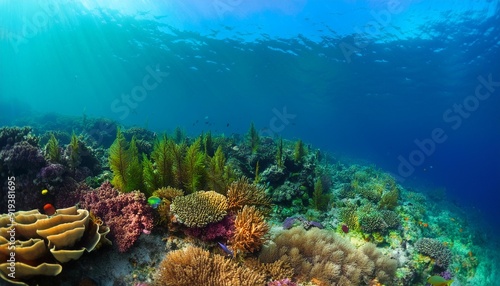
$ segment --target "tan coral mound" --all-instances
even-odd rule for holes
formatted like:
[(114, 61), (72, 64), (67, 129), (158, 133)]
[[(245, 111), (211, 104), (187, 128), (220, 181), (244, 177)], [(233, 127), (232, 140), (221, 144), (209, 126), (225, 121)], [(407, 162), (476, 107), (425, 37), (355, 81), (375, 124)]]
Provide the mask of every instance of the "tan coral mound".
[(358, 249), (349, 241), (331, 232), (314, 228), (308, 231), (299, 226), (280, 233), (269, 246), (263, 249), (260, 255), (261, 262), (271, 262), (280, 259), (289, 262), (294, 269), (296, 278), (303, 282), (318, 281), (325, 285), (367, 285), (371, 279), (377, 278), (382, 283), (391, 285), (391, 280), (394, 276), (397, 265), (396, 261), (384, 256), (374, 244), (368, 243)]
[(242, 210), (237, 213), (234, 224), (235, 226), (235, 230), (230, 242), (232, 250), (236, 253), (252, 253), (260, 249), (265, 240), (265, 235), (269, 232), (269, 227), (265, 221), (264, 217), (259, 210), (258, 210), (253, 206), (245, 206)]
[[(89, 253), (101, 242), (111, 243), (104, 236), (109, 232), (109, 228), (95, 224), (91, 219), (88, 211), (73, 207), (57, 210), (56, 214), (50, 217), (41, 213), (37, 210), (21, 211), (11, 214), (0, 214), (0, 261), (5, 263), (0, 264), (0, 277), (7, 281), (21, 285), (26, 285), (23, 281), (39, 276), (54, 276), (59, 274), (62, 269), (61, 263), (80, 258), (86, 249)], [(15, 256), (15, 262), (10, 259), (14, 250)], [(15, 270), (15, 276), (7, 267)]]
[(197, 247), (188, 246), (187, 248), (170, 252), (161, 263), (157, 274), (155, 278), (155, 286), (191, 286), (195, 285), (212, 286), (254, 286), (265, 285), (265, 275), (253, 270), (239, 265), (233, 260), (217, 254), (211, 254), (207, 251)]
[(229, 205), (229, 210), (237, 210), (242, 208), (246, 205), (253, 205), (261, 207), (265, 209), (269, 208), (271, 204), (271, 199), (265, 194), (265, 189), (249, 182), (249, 181), (246, 177), (242, 177), (231, 184), (227, 193)]
[(203, 227), (212, 222), (217, 222), (223, 219), (227, 212), (228, 204), (227, 199), (224, 195), (211, 191), (200, 191), (184, 196), (178, 196), (173, 199), (169, 209), (174, 215), (177, 221), (189, 227)]

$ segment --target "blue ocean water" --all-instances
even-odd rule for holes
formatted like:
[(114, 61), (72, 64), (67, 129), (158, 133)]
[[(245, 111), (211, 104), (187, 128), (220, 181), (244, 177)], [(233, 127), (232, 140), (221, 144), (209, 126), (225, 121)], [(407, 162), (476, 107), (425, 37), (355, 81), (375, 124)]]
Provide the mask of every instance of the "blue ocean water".
[(111, 118), (125, 125), (137, 125), (159, 131), (172, 131), (178, 125), (192, 135), (208, 130), (222, 134), (246, 133), (251, 122), (255, 123), (262, 135), (298, 139), (332, 153), (338, 158), (372, 164), (393, 174), (403, 184), (431, 190), (445, 188), (448, 198), (460, 207), (475, 209), (497, 227), (500, 214), (500, 57), (500, 21), (498, 1), (395, 1), (356, 0), (334, 1), (295, 0), (289, 1), (212, 0), (208, 1), (3, 1), (0, 5), (0, 125), (10, 125), (21, 119), (51, 113), (82, 116)]

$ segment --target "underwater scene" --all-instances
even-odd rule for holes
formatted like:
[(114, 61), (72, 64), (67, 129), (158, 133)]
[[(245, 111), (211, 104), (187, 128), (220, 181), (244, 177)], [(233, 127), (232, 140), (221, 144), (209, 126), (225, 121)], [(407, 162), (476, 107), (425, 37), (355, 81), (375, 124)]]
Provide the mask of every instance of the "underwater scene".
[(483, 286), (500, 286), (500, 0), (449, 0), (142, 0), (0, 0), (0, 285), (59, 286), (326, 286), (332, 285)]

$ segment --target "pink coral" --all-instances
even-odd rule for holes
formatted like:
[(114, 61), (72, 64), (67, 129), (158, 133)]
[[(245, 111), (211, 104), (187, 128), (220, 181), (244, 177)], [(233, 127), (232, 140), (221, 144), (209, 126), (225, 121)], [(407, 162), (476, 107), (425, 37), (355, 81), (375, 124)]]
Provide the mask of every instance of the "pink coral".
[(117, 245), (120, 252), (124, 252), (128, 250), (143, 232), (150, 232), (153, 226), (153, 219), (151, 207), (147, 204), (145, 196), (141, 192), (121, 193), (112, 187), (109, 182), (105, 182), (97, 189), (92, 191), (86, 192), (82, 195), (82, 206), (89, 209), (97, 216), (103, 219), (104, 223), (110, 227), (110, 233)]
[(234, 215), (226, 215), (222, 220), (218, 222), (210, 223), (206, 226), (201, 228), (196, 227), (190, 228), (185, 229), (185, 234), (199, 238), (205, 241), (211, 241), (221, 239), (225, 241), (229, 240), (232, 236), (234, 232)]

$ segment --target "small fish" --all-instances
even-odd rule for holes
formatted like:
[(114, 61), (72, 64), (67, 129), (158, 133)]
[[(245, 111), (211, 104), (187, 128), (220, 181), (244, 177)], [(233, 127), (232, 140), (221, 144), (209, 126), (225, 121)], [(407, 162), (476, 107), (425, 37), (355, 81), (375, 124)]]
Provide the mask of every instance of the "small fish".
[(49, 192), (47, 191), (49, 190), (45, 189), (41, 191), (42, 195), (45, 195)]
[(232, 251), (224, 244), (220, 242), (218, 242), (219, 245), (226, 254), (232, 258), (234, 255)]
[(56, 212), (56, 211), (55, 207), (51, 204), (45, 204), (43, 208), (46, 215), (51, 216), (55, 214)]
[(430, 284), (434, 286), (449, 286), (454, 281), (452, 280), (447, 280), (440, 276), (436, 275), (429, 277), (427, 281)]
[(159, 197), (155, 196), (150, 196), (152, 197), (149, 197), (147, 201), (148, 201), (148, 204), (150, 204), (152, 208), (156, 209), (159, 205), (161, 203), (161, 199)]

